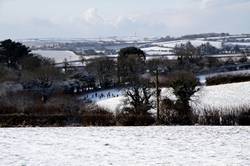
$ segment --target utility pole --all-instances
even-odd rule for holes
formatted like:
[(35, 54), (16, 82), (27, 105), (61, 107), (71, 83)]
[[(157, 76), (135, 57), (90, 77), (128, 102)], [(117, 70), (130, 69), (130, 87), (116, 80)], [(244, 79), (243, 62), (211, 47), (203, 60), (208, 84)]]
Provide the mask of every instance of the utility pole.
[(160, 96), (159, 81), (159, 72), (157, 67), (156, 72), (156, 89), (157, 93), (156, 91), (157, 105), (157, 123), (159, 123), (159, 113), (160, 107), (159, 109), (160, 105)]

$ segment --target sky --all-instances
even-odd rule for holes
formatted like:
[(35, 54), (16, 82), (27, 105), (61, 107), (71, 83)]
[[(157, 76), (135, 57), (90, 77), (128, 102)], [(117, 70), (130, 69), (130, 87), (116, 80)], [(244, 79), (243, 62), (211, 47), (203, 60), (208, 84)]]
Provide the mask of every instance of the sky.
[(127, 36), (150, 37), (179, 36), (187, 34), (192, 34), (214, 32), (226, 32), (235, 34), (242, 33), (250, 33), (250, 0), (0, 0), (0, 39), (4, 39), (9, 38), (14, 39), (37, 38), (91, 38), (117, 36)]

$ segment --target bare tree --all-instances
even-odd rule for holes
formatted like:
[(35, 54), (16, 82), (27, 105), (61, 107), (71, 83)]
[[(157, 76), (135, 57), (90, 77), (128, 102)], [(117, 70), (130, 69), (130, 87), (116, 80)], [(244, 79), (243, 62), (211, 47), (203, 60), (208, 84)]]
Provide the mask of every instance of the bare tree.
[(155, 119), (149, 111), (150, 109), (154, 108), (154, 103), (152, 99), (152, 98), (155, 93), (154, 91), (153, 91), (149, 88), (145, 86), (134, 86), (132, 87), (127, 89), (126, 92), (126, 99), (124, 102), (125, 107), (124, 107), (120, 113), (118, 113), (117, 118), (118, 122), (124, 125), (150, 125), (154, 123), (155, 123)]
[(126, 91), (126, 95), (127, 99), (125, 102), (132, 107), (131, 111), (135, 114), (138, 115), (142, 115), (148, 113), (149, 110), (153, 108), (154, 102), (151, 100), (149, 99), (156, 93), (149, 88), (145, 87), (134, 86), (136, 87), (132, 87), (127, 90)]

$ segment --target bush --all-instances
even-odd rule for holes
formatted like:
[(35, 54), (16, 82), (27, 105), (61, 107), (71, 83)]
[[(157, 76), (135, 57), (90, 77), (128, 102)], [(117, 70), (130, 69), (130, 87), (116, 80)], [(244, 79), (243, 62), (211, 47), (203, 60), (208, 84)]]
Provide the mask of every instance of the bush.
[[(22, 113), (24, 114), (31, 115), (43, 115), (64, 114), (70, 114), (79, 111), (80, 107), (80, 103), (72, 96), (51, 96), (45, 104), (41, 99), (41, 95), (31, 92), (27, 92), (21, 91), (23, 92), (11, 93), (10, 93), (5, 96), (0, 97), (0, 114)], [(15, 112), (11, 112), (10, 110), (15, 110)], [(6, 109), (8, 108), (14, 108), (12, 109)]]
[(184, 105), (178, 101), (176, 102), (172, 101), (169, 99), (165, 99), (161, 102), (160, 117), (160, 122), (165, 125), (190, 125), (195, 124), (196, 120), (196, 116), (194, 115), (192, 110), (186, 111), (186, 106), (182, 106)]
[[(44, 127), (48, 127), (53, 126), (57, 127), (70, 126), (80, 125), (80, 120), (82, 119), (78, 116), (58, 115), (27, 115), (21, 114), (1, 115), (0, 113), (0, 126), (3, 127), (25, 127), (30, 126), (37, 127), (35, 126)], [(71, 122), (74, 121), (74, 123)], [(77, 124), (76, 122), (77, 119)]]
[[(184, 125), (189, 125), (193, 124), (193, 113), (189, 104), (192, 95), (193, 96), (199, 89), (196, 87), (200, 84), (199, 83), (194, 74), (190, 73), (191, 72), (179, 71), (181, 72), (176, 72), (172, 74), (166, 84), (170, 84), (169, 85), (173, 90), (173, 92), (177, 99), (176, 102), (171, 102), (168, 98), (164, 100), (163, 100), (161, 108), (165, 115), (162, 118), (164, 122), (163, 123), (177, 124)], [(171, 106), (170, 108), (168, 107)]]
[(250, 75), (246, 75), (242, 74), (240, 75), (221, 75), (212, 77), (208, 77), (206, 83), (206, 84), (210, 86), (212, 85), (216, 85), (225, 84), (234, 83), (243, 82), (250, 81)]
[(81, 114), (82, 116), (82, 122), (84, 126), (114, 126), (116, 124), (115, 117), (113, 114), (103, 109), (96, 106), (89, 106), (91, 107), (84, 108), (84, 109)]
[(165, 125), (170, 125), (177, 124), (178, 115), (177, 112), (174, 107), (175, 107), (175, 105), (174, 101), (173, 101), (169, 99), (165, 99), (161, 101), (160, 110), (160, 122)]
[(19, 76), (18, 77), (18, 72), (13, 70), (14, 69), (11, 69), (1, 66), (3, 64), (0, 64), (0, 82), (13, 81), (17, 81)]
[(241, 125), (250, 125), (250, 110), (247, 106), (243, 106), (243, 107), (235, 109), (206, 109), (202, 111), (204, 113), (200, 115), (195, 115), (198, 117), (196, 123), (200, 125)]
[(0, 99), (0, 125), (3, 126), (57, 126), (80, 125), (81, 121), (80, 107), (84, 107), (73, 97), (65, 96), (54, 96), (49, 99), (47, 103), (43, 103), (38, 95), (32, 93), (24, 92), (20, 93), (10, 94), (6, 96), (2, 96)]
[(220, 122), (221, 117), (219, 111), (215, 110), (217, 111), (208, 111), (204, 110), (203, 113), (203, 115), (197, 115), (198, 117), (198, 121), (196, 122), (200, 125), (218, 125), (222, 124)]
[(250, 125), (250, 108), (249, 110), (241, 113), (238, 118), (239, 119), (238, 122), (239, 125)]
[(38, 95), (31, 93), (26, 93), (22, 93), (10, 94), (4, 97), (0, 97), (0, 126), (12, 127), (13, 126), (42, 126), (40, 127), (49, 126), (110, 126), (116, 124), (115, 120), (115, 116), (111, 113), (103, 109), (99, 108), (95, 106), (87, 106), (81, 103), (75, 97), (71, 96), (62, 95), (54, 96), (50, 97), (46, 103), (43, 103)]
[(130, 108), (124, 108), (121, 112), (117, 113), (116, 118), (116, 122), (117, 120), (118, 125), (129, 126), (146, 126), (154, 124), (156, 122), (155, 119), (151, 114), (147, 112), (143, 114), (137, 114)]

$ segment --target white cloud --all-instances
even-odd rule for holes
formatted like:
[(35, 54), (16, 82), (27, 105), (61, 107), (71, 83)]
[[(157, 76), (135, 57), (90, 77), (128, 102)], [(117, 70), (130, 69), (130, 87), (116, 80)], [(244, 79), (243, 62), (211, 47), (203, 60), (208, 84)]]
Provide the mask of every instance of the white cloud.
[(248, 0), (197, 0), (200, 1), (200, 7), (201, 9), (205, 9), (210, 8), (210, 9), (219, 8), (224, 8), (230, 6), (234, 6), (241, 5), (247, 3), (249, 3), (250, 1)]
[(100, 24), (104, 22), (104, 20), (99, 14), (96, 8), (90, 8), (82, 12), (81, 17), (80, 15), (81, 20), (89, 24)]
[(201, 0), (201, 4), (200, 5), (201, 9), (204, 9), (210, 6), (216, 2), (215, 0)]

